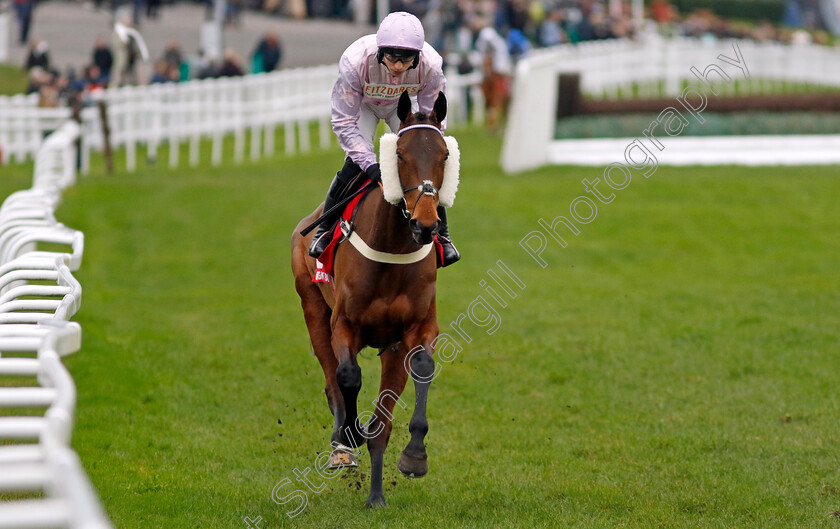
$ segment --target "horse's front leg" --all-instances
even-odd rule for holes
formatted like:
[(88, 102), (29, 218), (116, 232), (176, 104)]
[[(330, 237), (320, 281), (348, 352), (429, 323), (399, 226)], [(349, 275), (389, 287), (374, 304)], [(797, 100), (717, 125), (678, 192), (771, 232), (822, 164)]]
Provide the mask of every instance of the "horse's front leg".
[(343, 423), (339, 426), (338, 415), (336, 419), (336, 425), (339, 429), (337, 437), (340, 443), (354, 450), (358, 449), (364, 441), (362, 434), (356, 427), (357, 421), (357, 397), (361, 388), (362, 380), (361, 370), (357, 362), (356, 357), (361, 347), (359, 337), (352, 327), (342, 315), (336, 319), (332, 334), (332, 346), (338, 363), (335, 372), (335, 378), (343, 399), (344, 406)]
[(367, 426), (368, 449), (371, 460), (371, 482), (370, 493), (365, 506), (374, 507), (386, 505), (382, 484), (384, 454), (391, 434), (394, 408), (398, 401), (401, 407), (406, 408), (406, 404), (399, 398), (403, 391), (409, 375), (403, 366), (407, 351), (402, 343), (398, 350), (386, 349), (380, 354), (382, 371), (379, 394), (377, 398), (375, 410), (371, 419)]
[(398, 469), (405, 475), (411, 477), (423, 477), (428, 471), (428, 463), (424, 439), (428, 429), (426, 410), (428, 390), (434, 376), (435, 366), (432, 344), (438, 333), (436, 316), (428, 320), (414, 333), (407, 334), (406, 342), (410, 348), (406, 361), (407, 366), (414, 381), (416, 397), (414, 410), (409, 425), (411, 439), (402, 453), (398, 463)]

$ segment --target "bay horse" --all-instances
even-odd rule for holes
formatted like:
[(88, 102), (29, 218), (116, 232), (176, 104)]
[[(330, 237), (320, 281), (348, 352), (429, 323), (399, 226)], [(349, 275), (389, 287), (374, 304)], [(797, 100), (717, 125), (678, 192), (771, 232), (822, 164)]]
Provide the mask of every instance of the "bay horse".
[[(439, 332), (436, 311), (436, 285), (437, 263), (432, 241), (439, 228), (438, 203), (450, 206), (457, 188), (459, 155), (455, 138), (444, 137), (441, 126), (447, 111), (446, 97), (440, 91), (430, 114), (412, 113), (410, 96), (404, 91), (398, 103), (399, 128), (396, 134), (386, 134), (380, 141), (381, 190), (377, 185), (358, 206), (349, 240), (336, 247), (332, 284), (312, 282), (317, 262), (307, 254), (312, 235), (304, 236), (299, 232), (321, 215), (323, 204), (298, 224), (292, 237), (292, 268), (312, 346), (325, 375), (327, 401), (335, 422), (330, 442), (335, 447), (329, 469), (357, 465), (352, 449), (367, 441), (371, 464), (371, 485), (366, 507), (386, 505), (382, 487), (383, 459), (392, 428), (392, 412), (410, 376), (414, 381), (416, 392), (415, 406), (409, 424), (410, 440), (399, 459), (398, 468), (406, 476), (423, 477), (429, 469), (424, 441), (428, 428), (426, 415), (427, 393), (434, 374), (433, 346)], [(378, 348), (381, 361), (380, 394), (365, 426), (357, 416), (357, 398), (363, 380), (356, 356), (366, 346)]]
[(505, 122), (511, 97), (511, 75), (495, 71), (492, 50), (484, 55), (482, 64), (483, 76), (480, 86), (485, 103), (485, 123), (487, 130), (493, 133), (499, 133)]

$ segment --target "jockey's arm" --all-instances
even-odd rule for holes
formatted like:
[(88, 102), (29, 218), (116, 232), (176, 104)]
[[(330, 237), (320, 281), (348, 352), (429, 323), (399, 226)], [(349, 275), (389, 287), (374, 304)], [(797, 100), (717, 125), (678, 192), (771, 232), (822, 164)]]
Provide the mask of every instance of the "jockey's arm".
[(331, 106), (331, 124), (341, 147), (350, 158), (364, 170), (378, 161), (373, 150), (371, 139), (364, 137), (358, 125), (363, 97), (363, 88), (357, 72), (346, 58), (342, 56), (339, 66), (339, 76), (333, 88)]
[[(417, 99), (419, 110), (428, 114), (432, 112), (436, 100), (440, 91), (445, 93), (446, 84), (446, 80), (441, 68), (440, 63), (431, 68), (428, 79), (417, 95)], [(446, 130), (446, 118), (441, 124), (442, 130)]]

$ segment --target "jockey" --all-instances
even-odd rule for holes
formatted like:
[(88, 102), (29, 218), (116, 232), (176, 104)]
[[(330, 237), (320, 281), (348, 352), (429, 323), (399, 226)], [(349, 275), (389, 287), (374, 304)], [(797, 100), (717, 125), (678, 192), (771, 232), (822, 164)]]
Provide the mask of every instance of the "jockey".
[[(396, 132), (399, 126), (397, 114), (398, 101), (404, 89), (417, 97), (420, 112), (431, 113), (437, 94), (445, 89), (445, 79), (442, 69), (442, 58), (424, 39), (424, 31), (420, 22), (415, 16), (405, 12), (394, 12), (384, 18), (376, 34), (361, 37), (347, 48), (340, 58), (339, 75), (332, 92), (332, 126), (346, 155), (344, 166), (336, 175), (328, 191), (324, 204), (325, 212), (338, 202), (339, 198), (351, 180), (363, 170), (372, 181), (378, 182), (381, 178), (380, 167), (373, 149), (373, 138), (380, 119), (385, 120), (391, 131)], [(460, 255), (449, 237), (445, 207), (439, 205), (437, 212), (441, 221), (437, 238), (443, 244), (443, 267), (460, 260)], [(309, 255), (318, 258), (329, 244), (331, 229), (341, 213), (335, 213), (321, 223), (309, 249)]]

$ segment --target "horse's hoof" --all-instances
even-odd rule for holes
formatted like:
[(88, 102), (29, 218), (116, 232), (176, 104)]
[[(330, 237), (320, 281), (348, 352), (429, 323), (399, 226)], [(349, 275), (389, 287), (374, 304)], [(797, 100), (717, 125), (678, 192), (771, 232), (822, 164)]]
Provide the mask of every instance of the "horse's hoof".
[(426, 454), (424, 454), (420, 457), (408, 455), (404, 450), (398, 462), (398, 468), (405, 476), (418, 478), (426, 475), (428, 471), (428, 463)]
[(368, 508), (375, 509), (373, 508), (385, 507), (387, 504), (384, 495), (380, 494), (376, 495), (371, 494), (368, 498), (365, 505)]
[(331, 455), (327, 469), (332, 470), (350, 467), (358, 467), (358, 463), (354, 454), (351, 452), (340, 450), (336, 450)]

